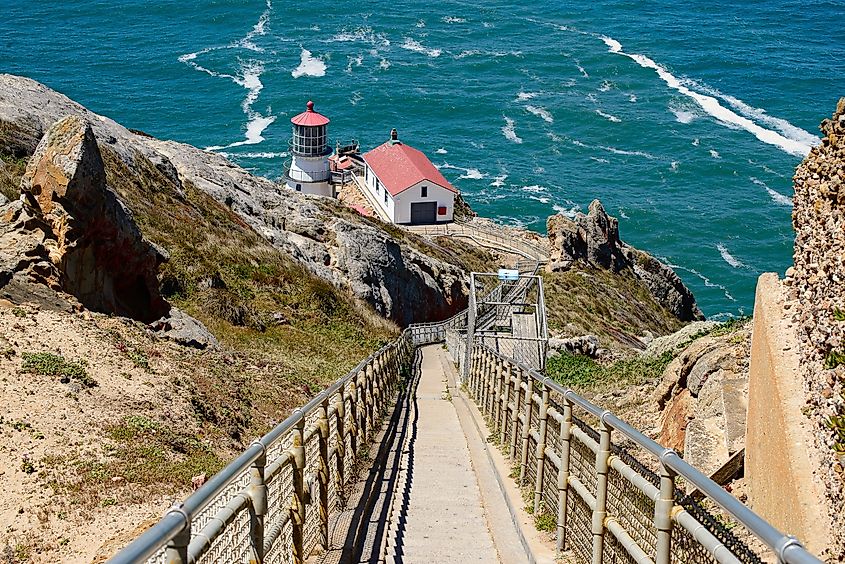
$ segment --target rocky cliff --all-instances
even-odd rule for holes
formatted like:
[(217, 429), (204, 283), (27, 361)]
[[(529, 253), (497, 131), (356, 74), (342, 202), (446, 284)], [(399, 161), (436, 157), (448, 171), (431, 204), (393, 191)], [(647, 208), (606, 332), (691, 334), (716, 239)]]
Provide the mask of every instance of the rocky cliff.
[(647, 253), (636, 249), (625, 243), (620, 239), (617, 219), (608, 215), (599, 201), (595, 200), (590, 204), (588, 214), (578, 213), (573, 220), (561, 214), (550, 217), (547, 223), (549, 242), (551, 250), (549, 268), (552, 272), (566, 271), (577, 264), (604, 269), (616, 274), (629, 273), (646, 287), (655, 300), (681, 321), (703, 320), (703, 315), (696, 304), (694, 296), (670, 267), (662, 263)]
[[(403, 325), (416, 321), (427, 321), (445, 318), (466, 306), (466, 283), (461, 266), (432, 257), (425, 253), (425, 243), (408, 234), (395, 237), (379, 225), (343, 212), (334, 202), (322, 201), (281, 190), (275, 183), (249, 174), (219, 155), (171, 141), (162, 141), (131, 131), (111, 120), (93, 113), (62, 95), (32, 80), (9, 75), (0, 75), (0, 153), (21, 157), (33, 155), (40, 140), (53, 123), (72, 114), (91, 125), (94, 137), (105, 155), (106, 169), (122, 169), (122, 176), (141, 174), (140, 182), (163, 181), (183, 188), (189, 183), (240, 216), (245, 223), (277, 248), (288, 253), (313, 273), (368, 303), (380, 314)], [(123, 194), (129, 213), (137, 213), (131, 194)]]
[[(793, 226), (795, 230), (794, 267), (788, 270), (785, 281), (790, 287), (790, 297), (797, 306), (791, 320), (797, 324), (800, 343), (801, 366), (807, 395), (806, 412), (815, 425), (817, 441), (826, 463), (820, 470), (827, 487), (831, 508), (841, 508), (845, 502), (845, 372), (845, 254), (845, 97), (839, 101), (832, 118), (822, 121), (821, 128), (824, 137), (797, 169), (794, 178)], [(832, 518), (836, 526), (834, 546), (845, 547), (845, 513), (838, 511)]]

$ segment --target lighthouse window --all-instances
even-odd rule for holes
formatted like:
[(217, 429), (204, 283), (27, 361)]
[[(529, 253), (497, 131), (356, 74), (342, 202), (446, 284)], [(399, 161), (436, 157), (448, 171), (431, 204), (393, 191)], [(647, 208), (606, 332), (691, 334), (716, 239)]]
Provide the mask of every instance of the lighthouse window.
[(302, 192), (301, 191), (301, 184), (296, 184), (296, 191)]
[(428, 187), (426, 186), (422, 186), (421, 189), (421, 197), (425, 198), (428, 194)]
[(388, 197), (386, 189), (384, 195), (384, 199), (385, 205), (388, 201)]

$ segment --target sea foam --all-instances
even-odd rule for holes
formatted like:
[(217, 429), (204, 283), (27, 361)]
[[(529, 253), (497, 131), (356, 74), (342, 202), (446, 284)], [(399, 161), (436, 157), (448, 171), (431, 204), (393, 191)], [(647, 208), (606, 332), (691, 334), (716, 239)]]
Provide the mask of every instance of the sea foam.
[[(797, 139), (762, 127), (748, 118), (740, 115), (722, 105), (716, 97), (708, 95), (692, 90), (673, 75), (663, 66), (646, 56), (639, 54), (630, 54), (623, 51), (621, 43), (614, 39), (607, 36), (598, 36), (608, 47), (610, 52), (629, 57), (642, 67), (654, 70), (661, 79), (670, 87), (693, 99), (708, 113), (724, 125), (743, 129), (751, 133), (761, 141), (778, 147), (790, 154), (803, 157), (808, 154), (813, 144), (803, 135)], [(775, 118), (767, 116), (770, 120)]]
[(404, 43), (400, 46), (404, 49), (414, 52), (425, 54), (432, 58), (436, 58), (440, 56), (443, 51), (440, 49), (428, 48), (424, 46), (416, 40), (408, 37), (406, 37)]
[(291, 72), (291, 76), (296, 79), (302, 77), (321, 77), (325, 76), (327, 67), (325, 63), (322, 59), (314, 57), (310, 51), (302, 47), (300, 57), (300, 65)]
[(771, 198), (773, 202), (779, 205), (792, 208), (793, 202), (791, 198), (776, 191), (770, 187), (763, 181), (755, 177), (750, 177), (750, 180), (755, 184), (764, 188)]
[(520, 144), (524, 141), (516, 134), (515, 127), (515, 121), (507, 116), (504, 116), (505, 121), (505, 125), (501, 129), (501, 130), (506, 139), (518, 144)]
[(718, 243), (716, 246), (723, 260), (728, 264), (734, 268), (742, 268), (746, 266), (743, 263), (734, 257), (727, 249), (723, 243)]
[(528, 112), (541, 118), (548, 123), (554, 123), (554, 119), (550, 112), (544, 108), (532, 105), (526, 105), (525, 108)]

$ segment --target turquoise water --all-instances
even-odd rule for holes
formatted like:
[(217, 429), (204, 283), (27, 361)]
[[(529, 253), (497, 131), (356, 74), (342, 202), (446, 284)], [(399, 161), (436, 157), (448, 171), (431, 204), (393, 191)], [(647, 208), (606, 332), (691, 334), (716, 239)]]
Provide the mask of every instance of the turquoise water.
[(311, 98), (332, 121), (330, 136), (343, 140), (356, 137), (366, 149), (380, 144), (395, 126), (404, 141), (425, 151), (482, 215), (543, 232), (547, 215), (585, 210), (592, 198), (600, 198), (610, 213), (619, 217), (623, 239), (671, 263), (693, 291), (706, 315), (750, 313), (756, 278), (763, 271), (782, 271), (791, 263), (791, 174), (816, 139), (818, 122), (831, 114), (838, 96), (845, 95), (845, 37), (838, 28), (845, 15), (844, 1), (648, 2), (598, 0), (590, 3), (440, 2), (436, 4), (313, 2), (296, 5), (260, 0), (73, 2), (4, 1), (0, 23), (0, 71), (31, 76), (129, 127), (226, 153), (235, 162), (264, 176), (279, 177), (289, 132), (288, 120)]

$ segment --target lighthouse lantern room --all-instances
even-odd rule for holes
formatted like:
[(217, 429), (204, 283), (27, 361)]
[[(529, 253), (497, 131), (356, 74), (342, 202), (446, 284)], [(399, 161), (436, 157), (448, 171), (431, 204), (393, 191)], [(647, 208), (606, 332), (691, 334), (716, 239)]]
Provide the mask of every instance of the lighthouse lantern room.
[(288, 188), (303, 193), (333, 197), (333, 187), (331, 181), (331, 172), (328, 158), (332, 151), (327, 138), (327, 126), (330, 120), (314, 110), (314, 102), (308, 101), (306, 111), (292, 118), (292, 138), (289, 144), (291, 158), (285, 172), (285, 181)]

